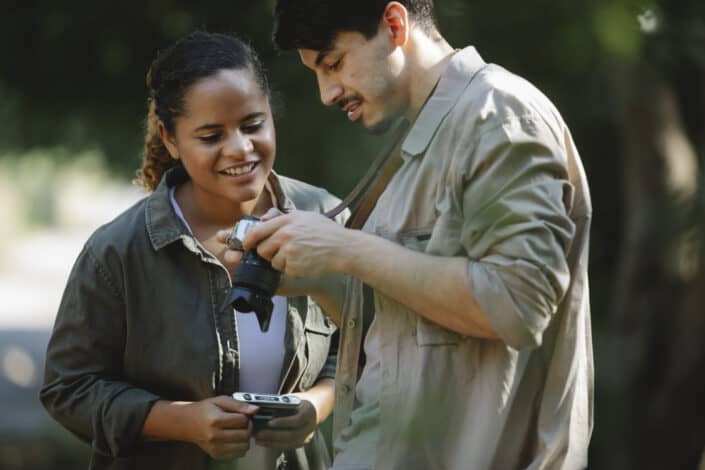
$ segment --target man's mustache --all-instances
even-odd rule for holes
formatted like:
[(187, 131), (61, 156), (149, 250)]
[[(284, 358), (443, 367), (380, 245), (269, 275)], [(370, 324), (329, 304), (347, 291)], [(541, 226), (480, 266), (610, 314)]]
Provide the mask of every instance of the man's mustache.
[(337, 104), (341, 110), (345, 108), (349, 103), (354, 101), (358, 101), (362, 102), (363, 100), (361, 96), (357, 95), (352, 95), (354, 96), (345, 97), (341, 99), (337, 102)]

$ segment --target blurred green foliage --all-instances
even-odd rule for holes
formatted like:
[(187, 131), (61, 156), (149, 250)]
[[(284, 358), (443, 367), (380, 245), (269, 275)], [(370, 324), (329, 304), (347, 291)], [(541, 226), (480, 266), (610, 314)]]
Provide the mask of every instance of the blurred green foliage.
[[(529, 3), (482, 0), (436, 0), (440, 29), (455, 47), (475, 44), (486, 60), (500, 64), (534, 82), (555, 102), (573, 131), (591, 181), (595, 211), (590, 266), (597, 369), (596, 427), (590, 456), (595, 468), (666, 468), (692, 468), (705, 444), (705, 405), (690, 396), (705, 395), (704, 380), (676, 383), (657, 401), (660, 406), (680, 395), (685, 412), (675, 416), (693, 416), (667, 436), (655, 429), (658, 438), (633, 431), (647, 427), (656, 401), (649, 392), (657, 380), (669, 378), (665, 352), (677, 338), (661, 338), (653, 332), (645, 346), (632, 347), (642, 359), (641, 381), (617, 394), (615, 385), (601, 376), (618, 357), (605, 357), (601, 345), (612, 329), (611, 306), (622, 256), (629, 244), (627, 190), (637, 176), (625, 162), (628, 129), (642, 118), (642, 109), (634, 105), (627, 114), (618, 112), (622, 96), (650, 80), (660, 82), (675, 95), (679, 127), (697, 155), (697, 196), (686, 204), (663, 205), (660, 213), (653, 214), (654, 238), (666, 240), (666, 255), (692, 261), (693, 279), (702, 279), (701, 223), (705, 220), (703, 188), (705, 157), (705, 0), (537, 0)], [(128, 180), (139, 165), (147, 92), (143, 77), (157, 51), (194, 28), (236, 33), (250, 40), (261, 55), (277, 98), (278, 159), (275, 167), (281, 173), (324, 186), (341, 196), (349, 191), (371, 161), (382, 141), (347, 123), (343, 113), (321, 107), (314, 76), (301, 65), (296, 54), (274, 52), (270, 42), (272, 0), (258, 2), (212, 0), (196, 3), (183, 0), (152, 0), (103, 3), (86, 1), (12, 0), (4, 2), (0, 25), (0, 127), (0, 160), (28, 156), (36, 149), (59, 148), (50, 155), (62, 163), (88, 149), (99, 149), (114, 177)], [(42, 212), (41, 188), (51, 184), (47, 168), (40, 165), (30, 170), (42, 183), (28, 184), (25, 195), (39, 201), (33, 217), (49, 221), (52, 215)], [(658, 317), (641, 298), (632, 298), (626, 303), (646, 322)], [(648, 286), (652, 290), (662, 290), (664, 298), (679, 296), (673, 284)], [(651, 75), (627, 74), (624, 69), (646, 65)], [(675, 318), (683, 301), (669, 304), (668, 318)], [(646, 442), (663, 442), (663, 461), (655, 445), (636, 450)], [(643, 156), (646, 163), (659, 150), (648, 147)], [(703, 349), (692, 348), (686, 354), (701, 358)], [(674, 423), (653, 420), (653, 428)], [(647, 109), (652, 97), (646, 93), (642, 103)], [(644, 143), (653, 136), (642, 132)], [(681, 245), (682, 231), (689, 242)], [(673, 213), (677, 223), (668, 224)], [(663, 168), (653, 167), (656, 176)]]

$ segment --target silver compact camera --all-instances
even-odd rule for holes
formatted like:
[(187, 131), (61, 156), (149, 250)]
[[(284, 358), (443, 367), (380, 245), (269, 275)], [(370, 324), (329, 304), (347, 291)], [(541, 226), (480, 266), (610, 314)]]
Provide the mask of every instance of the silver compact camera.
[(301, 402), (299, 398), (293, 395), (279, 395), (241, 392), (237, 392), (232, 395), (233, 399), (239, 402), (255, 405), (259, 407), (258, 411), (252, 418), (254, 431), (256, 432), (266, 427), (269, 420), (279, 417), (292, 416), (296, 413)]

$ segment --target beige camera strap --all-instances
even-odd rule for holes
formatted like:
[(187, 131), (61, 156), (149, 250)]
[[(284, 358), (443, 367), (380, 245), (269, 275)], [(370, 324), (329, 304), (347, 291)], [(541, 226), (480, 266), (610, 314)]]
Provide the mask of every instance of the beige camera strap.
[(337, 206), (333, 209), (324, 213), (326, 217), (333, 218), (347, 208), (351, 210), (351, 215), (346, 224), (347, 228), (359, 229), (363, 226), (369, 215), (374, 208), (380, 196), (401, 164), (401, 147), (409, 125), (408, 121), (403, 120), (394, 132), (394, 136), (375, 159), (367, 172), (349, 195)]

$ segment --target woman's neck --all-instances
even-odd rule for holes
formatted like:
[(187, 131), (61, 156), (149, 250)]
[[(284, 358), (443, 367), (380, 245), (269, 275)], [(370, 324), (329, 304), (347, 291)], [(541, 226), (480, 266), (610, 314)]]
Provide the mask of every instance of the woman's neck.
[(215, 231), (230, 228), (238, 221), (247, 215), (261, 215), (274, 205), (267, 186), (263, 190), (258, 198), (250, 201), (235, 203), (226, 199), (214, 200), (209, 197), (207, 201), (195, 190), (191, 181), (188, 181), (176, 188), (175, 197), (180, 208), (194, 235), (201, 241), (211, 237)]

